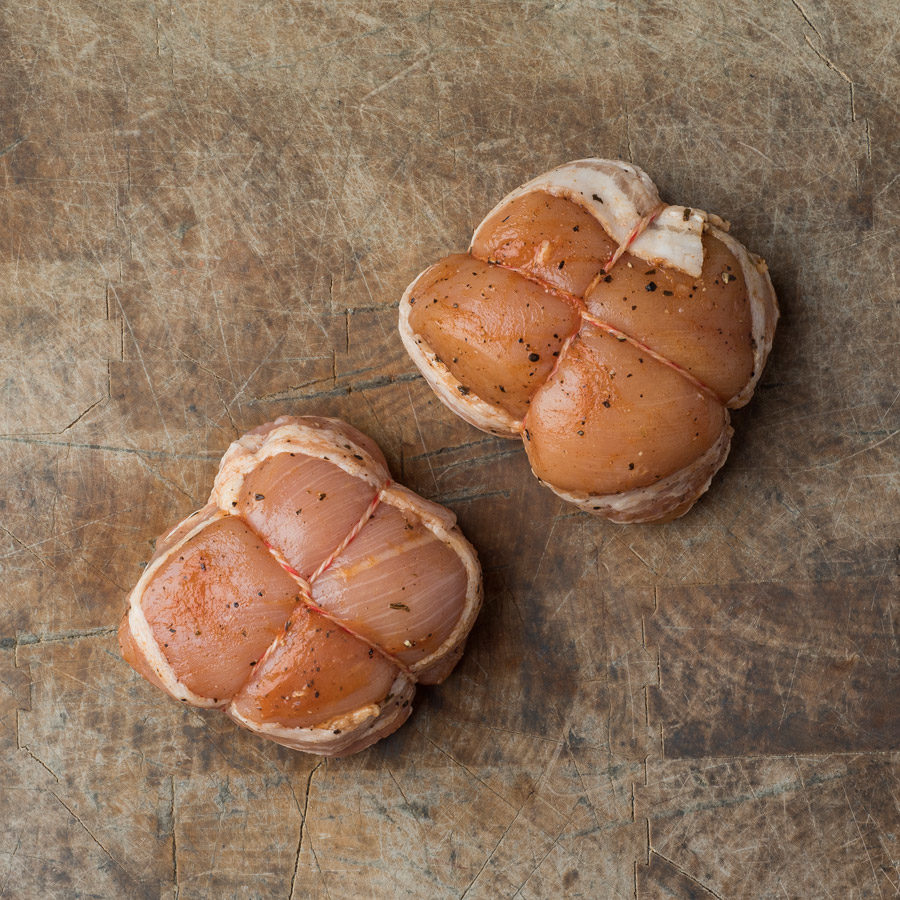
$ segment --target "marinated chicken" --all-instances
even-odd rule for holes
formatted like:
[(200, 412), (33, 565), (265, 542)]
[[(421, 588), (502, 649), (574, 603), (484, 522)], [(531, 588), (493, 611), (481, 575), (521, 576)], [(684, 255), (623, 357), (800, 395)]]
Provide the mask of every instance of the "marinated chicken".
[(472, 425), (499, 436), (522, 438), (535, 475), (560, 496), (584, 509), (618, 522), (665, 521), (684, 514), (703, 493), (728, 454), (732, 432), (728, 412), (749, 402), (771, 349), (779, 309), (765, 264), (729, 235), (727, 222), (696, 208), (665, 205), (645, 172), (623, 162), (587, 159), (560, 166), (512, 192), (478, 225), (467, 253), (451, 255), (419, 274), (400, 302), (400, 333), (408, 353), (444, 403)]
[(246, 728), (293, 748), (330, 756), (355, 753), (396, 730), (409, 716), (416, 683), (434, 684), (446, 677), (459, 659), (481, 603), (481, 576), (477, 558), (449, 511), (392, 482), (384, 456), (371, 439), (337, 419), (285, 417), (248, 433), (229, 448), (222, 461), (208, 505), (165, 534), (132, 594), (118, 634), (123, 657), (143, 676), (178, 700), (202, 707), (220, 708)]

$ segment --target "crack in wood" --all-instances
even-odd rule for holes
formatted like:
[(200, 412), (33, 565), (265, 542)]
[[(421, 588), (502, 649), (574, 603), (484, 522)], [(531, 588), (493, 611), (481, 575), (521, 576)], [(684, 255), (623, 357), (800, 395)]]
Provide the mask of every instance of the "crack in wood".
[[(387, 375), (361, 382), (341, 385), (334, 388), (310, 393), (294, 393), (288, 392), (280, 393), (278, 397), (279, 401), (298, 400), (308, 400), (332, 398), (344, 396), (350, 393), (360, 393), (383, 388), (396, 384), (405, 384), (423, 379), (420, 374), (405, 373), (397, 375)], [(251, 406), (269, 399), (264, 397), (260, 399), (253, 398), (247, 403)], [(340, 375), (339, 378), (345, 378), (347, 375)]]
[(468, 450), (490, 444), (495, 444), (498, 440), (493, 437), (488, 437), (453, 445), (440, 447), (436, 449), (413, 455), (408, 457), (410, 461), (441, 456), (459, 451)]
[(51, 775), (58, 784), (60, 783), (60, 779), (56, 772), (55, 772), (26, 745), (22, 745), (18, 748), (25, 752), (31, 759), (39, 764), (45, 771)]
[(117, 634), (118, 626), (99, 626), (94, 628), (84, 629), (76, 629), (59, 632), (45, 633), (34, 633), (20, 632), (14, 637), (0, 638), (0, 649), (11, 649), (30, 645), (69, 642), (90, 638)]
[(500, 490), (488, 491), (481, 488), (471, 488), (455, 494), (431, 498), (444, 505), (450, 505), (456, 503), (461, 503), (474, 502), (499, 497), (504, 499), (508, 499), (512, 496), (510, 490)]
[[(515, 808), (513, 804), (501, 794), (443, 748), (438, 745), (432, 738), (417, 728), (413, 727), (414, 730), (423, 737), (443, 755), (461, 769), (471, 778), (499, 799), (502, 803), (511, 808)], [(560, 742), (557, 748), (562, 748), (565, 742)]]
[(19, 137), (10, 144), (1, 149), (0, 150), (0, 157), (5, 156), (12, 152), (19, 146), (28, 138), (24, 137)]
[(823, 39), (821, 34), (804, 9), (798, 1), (799, 0), (791, 0), (793, 5), (800, 13), (803, 18), (809, 26), (822, 41)]
[(142, 457), (165, 460), (190, 460), (207, 462), (221, 457), (221, 452), (212, 451), (193, 453), (180, 453), (168, 451), (129, 447), (123, 447), (86, 442), (53, 441), (32, 439), (24, 436), (10, 435), (0, 435), (0, 442), (13, 443), (40, 446), (58, 447), (70, 449), (96, 451), (136, 455)]
[(522, 811), (535, 792), (533, 788), (527, 795), (496, 843), (488, 856), (482, 864), (478, 871), (464, 890), (460, 896), (459, 900), (464, 900), (480, 877), (491, 860), (495, 856), (498, 849), (517, 820)]
[(856, 122), (855, 97), (855, 85), (853, 80), (826, 55), (814, 45), (808, 35), (804, 35), (804, 39), (808, 45), (813, 51), (828, 68), (833, 71), (848, 84), (850, 101), (851, 122)]
[[(293, 786), (289, 784), (290, 789), (301, 816), (301, 820), (297, 847), (295, 855), (295, 864), (293, 869), (289, 887), (288, 900), (292, 900), (296, 878), (300, 864), (300, 860), (303, 843), (304, 831), (308, 833), (307, 818), (312, 781), (316, 771), (325, 764), (326, 760), (323, 758), (312, 768), (308, 774), (305, 787), (304, 800), (302, 808), (293, 790)], [(310, 848), (314, 855), (318, 868), (318, 860), (310, 843)], [(327, 888), (325, 884), (323, 875), (323, 886)]]
[[(722, 896), (700, 881), (682, 868), (672, 860), (664, 856), (654, 849), (652, 849), (650, 854), (657, 857), (675, 870), (692, 884), (695, 885), (705, 893), (717, 900), (725, 900)], [(651, 863), (651, 859), (648, 855), (648, 867)]]
[(51, 790), (49, 792), (69, 814), (82, 828), (96, 845), (109, 859), (118, 869), (127, 875), (127, 870), (121, 865), (87, 825), (61, 797), (55, 791)]
[(169, 813), (172, 831), (172, 869), (174, 900), (178, 900), (180, 892), (179, 877), (178, 873), (176, 825), (176, 793), (174, 779), (174, 775), (169, 777), (170, 797), (170, 806)]

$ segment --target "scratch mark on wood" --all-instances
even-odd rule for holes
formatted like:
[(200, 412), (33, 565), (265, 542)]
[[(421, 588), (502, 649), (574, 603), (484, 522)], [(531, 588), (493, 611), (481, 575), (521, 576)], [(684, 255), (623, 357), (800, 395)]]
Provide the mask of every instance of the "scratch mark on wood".
[(190, 500), (195, 506), (199, 506), (200, 502), (199, 498), (194, 497), (191, 493), (151, 466), (143, 456), (137, 454), (136, 459), (140, 465), (156, 478)]
[(51, 790), (49, 792), (81, 827), (102, 852), (106, 855), (113, 864), (123, 872), (127, 873), (123, 866), (117, 861), (81, 818), (68, 806), (56, 792)]
[[(107, 282), (109, 289), (116, 301), (121, 319), (128, 330), (140, 364), (147, 382), (148, 387), (167, 441), (171, 448), (173, 442), (156, 391), (139, 344), (130, 321), (125, 312), (124, 307), (113, 284), (107, 275)], [(94, 255), (97, 262), (103, 267), (101, 261)]]
[(442, 504), (449, 505), (455, 503), (475, 502), (496, 497), (500, 497), (504, 499), (509, 499), (511, 495), (510, 490), (503, 490), (487, 491), (482, 488), (475, 487), (457, 494), (445, 496), (440, 496), (436, 499)]
[(872, 450), (892, 439), (900, 432), (900, 429), (891, 432), (881, 439), (865, 446), (854, 452), (823, 463), (805, 467), (795, 470), (800, 472), (831, 468)]
[[(426, 444), (416, 409), (416, 403), (413, 401), (409, 387), (407, 386), (406, 391), (409, 403), (419, 440), (424, 452), (426, 449)], [(438, 481), (430, 458), (425, 456), (426, 461), (436, 489), (438, 489)]]
[(816, 47), (810, 39), (808, 35), (804, 35), (804, 39), (808, 45), (819, 58), (824, 62), (826, 66), (837, 74), (847, 83), (849, 87), (851, 122), (856, 122), (855, 99), (855, 88), (854, 81), (826, 55)]
[(802, 647), (798, 648), (786, 696), (784, 701), (782, 713), (779, 721), (778, 728), (779, 732), (782, 726), (790, 698), (794, 683), (798, 662), (803, 649)]
[(0, 530), (7, 534), (21, 549), (30, 554), (41, 563), (41, 565), (49, 569), (53, 568), (49, 561), (45, 560), (42, 556), (35, 551), (33, 545), (27, 544), (19, 538), (13, 532), (0, 523)]
[(571, 820), (577, 804), (575, 805), (567, 818), (563, 823), (550, 846), (519, 886), (513, 896), (512, 900), (519, 896), (524, 888), (545, 861), (556, 846), (560, 838)]
[(846, 802), (867, 858), (879, 896), (883, 897), (879, 879), (867, 844), (860, 827), (851, 801), (846, 789), (846, 785), (841, 778), (841, 785), (845, 798)]
[(690, 882), (695, 885), (705, 893), (719, 900), (724, 900), (720, 895), (691, 875), (682, 868), (676, 863), (654, 849), (650, 852), (670, 866)]
[(28, 138), (20, 137), (14, 141), (10, 144), (0, 150), (0, 157), (6, 156), (8, 154), (12, 152)]
[[(355, 384), (342, 385), (331, 389), (305, 394), (301, 393), (295, 394), (287, 394), (280, 396), (278, 400), (309, 400), (339, 397), (352, 392), (361, 392), (380, 389), (395, 384), (403, 384), (423, 379), (420, 374), (405, 373), (398, 375), (388, 375)], [(255, 404), (257, 400), (250, 400), (249, 405)]]
[(821, 34), (809, 17), (804, 9), (798, 1), (799, 0), (790, 0), (794, 6), (800, 13), (803, 18), (809, 26), (822, 41), (823, 39)]
[(172, 830), (172, 871), (174, 890), (174, 900), (178, 900), (180, 889), (178, 869), (177, 833), (176, 806), (176, 793), (174, 780), (174, 776), (170, 776), (169, 780), (170, 794), (170, 808), (169, 812)]
[(429, 59), (430, 54), (425, 54), (414, 61), (379, 85), (372, 89), (359, 100), (359, 105), (361, 106), (372, 97), (380, 93), (388, 88), (398, 81), (404, 78)]
[[(625, 131), (627, 154), (628, 161), (634, 162), (634, 152), (632, 144), (630, 125), (630, 116), (629, 103), (624, 76), (620, 75), (620, 85), (625, 123)], [(621, 43), (622, 39), (621, 11), (619, 0), (616, 0), (615, 10), (616, 24), (618, 39)]]
[[(508, 445), (495, 453), (481, 453), (474, 461), (469, 457), (463, 454), (459, 458), (449, 462), (443, 462), (438, 458), (437, 468), (443, 476), (455, 469), (462, 467), (468, 468), (475, 465), (484, 466), (497, 460), (512, 457), (519, 457), (523, 455), (523, 451), (520, 445)], [(420, 454), (419, 458), (425, 459), (429, 463), (436, 454)], [(570, 517), (583, 516), (587, 515), (579, 511)], [(568, 517), (561, 515), (556, 515), (557, 521)]]
[(59, 435), (64, 433), (76, 425), (80, 421), (90, 412), (96, 407), (108, 399), (107, 397), (101, 397), (92, 403), (84, 410), (80, 413), (67, 425), (61, 430), (56, 432), (44, 433), (39, 432), (34, 434), (44, 434)]
[(21, 845), (21, 837), (17, 836), (16, 846), (10, 855), (9, 863), (6, 875), (4, 879), (3, 885), (0, 889), (0, 898), (6, 896), (6, 893), (13, 870), (13, 863), (16, 855)]
[[(292, 900), (294, 893), (294, 886), (300, 863), (300, 858), (303, 844), (304, 832), (309, 830), (306, 827), (312, 780), (317, 770), (326, 762), (322, 758), (309, 772), (306, 782), (302, 808), (291, 786), (291, 792), (301, 816), (301, 820), (295, 857), (295, 863), (290, 882), (288, 900)], [(316, 857), (317, 868), (319, 862)], [(316, 852), (313, 850), (314, 858)]]
[(468, 450), (473, 448), (495, 443), (496, 439), (492, 437), (482, 439), (468, 442), (461, 444), (437, 448), (437, 449), (414, 455), (409, 457), (410, 461), (432, 457), (440, 456), (459, 451)]
[(253, 398), (252, 403), (254, 404), (279, 401), (296, 397), (298, 392), (302, 391), (304, 388), (335, 380), (333, 375), (327, 377), (314, 379), (284, 388), (274, 392)]
[(517, 820), (525, 806), (534, 794), (534, 789), (527, 794), (527, 795), (496, 843), (476, 874), (460, 896), (460, 900), (464, 900), (487, 866), (493, 858), (506, 836)]
[(533, 593), (536, 582), (545, 556), (553, 535), (556, 525), (556, 520), (555, 518), (548, 531), (546, 540), (537, 561), (529, 589), (529, 593)]
[[(595, 807), (592, 801), (580, 770), (578, 766), (576, 758), (571, 746), (567, 746), (566, 749), (571, 760), (580, 783), (584, 798), (587, 803), (595, 823), (597, 830), (601, 829), (601, 824)], [(632, 784), (632, 817), (633, 819), (634, 792)], [(612, 778), (612, 773), (609, 773), (609, 777)]]
[(45, 771), (51, 775), (58, 784), (60, 783), (59, 776), (42, 760), (26, 745), (22, 745), (19, 749), (25, 752), (31, 759), (39, 764)]
[(71, 642), (84, 639), (112, 635), (117, 633), (118, 627), (101, 626), (94, 628), (40, 634), (20, 633), (14, 638), (0, 638), (0, 649), (5, 649), (40, 644)]
[(736, 143), (759, 155), (761, 157), (774, 169), (782, 168), (772, 158), (756, 147), (741, 140), (737, 140)]
[(658, 573), (655, 567), (642, 557), (634, 547), (634, 545), (626, 545), (629, 552), (637, 558), (652, 574), (657, 575)]
[(433, 740), (432, 738), (417, 728), (413, 728), (443, 755), (465, 772), (468, 776), (481, 785), (507, 806), (514, 808), (513, 804), (487, 783)]
[[(844, 773), (814, 775), (802, 781), (798, 779), (782, 781), (757, 791), (688, 804), (682, 807), (664, 811), (654, 816), (654, 819), (662, 819), (684, 816), (697, 812), (729, 808), (752, 801), (779, 796), (807, 788), (840, 780), (844, 777)], [(739, 759), (746, 760), (751, 757), (743, 756)], [(831, 756), (836, 754), (824, 754), (824, 756)], [(738, 757), (726, 757), (731, 760)]]
[(57, 447), (71, 449), (108, 452), (135, 455), (150, 458), (170, 460), (187, 460), (208, 461), (218, 459), (222, 454), (216, 450), (203, 453), (180, 453), (140, 448), (114, 446), (83, 442), (75, 442), (38, 440), (12, 435), (0, 435), (0, 442), (25, 444), (29, 445)]

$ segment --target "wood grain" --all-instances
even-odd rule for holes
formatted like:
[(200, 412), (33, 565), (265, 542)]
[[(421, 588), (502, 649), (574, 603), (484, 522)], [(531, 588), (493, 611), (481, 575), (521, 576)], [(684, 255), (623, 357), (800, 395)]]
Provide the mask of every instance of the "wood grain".
[[(763, 3), (684, 0), (447, 3), (325, 2), (34, 2), (0, 10), (0, 567), (0, 897), (890, 897), (900, 893), (898, 598), (898, 160), (896, 15), (891, 3), (808, 0)], [(735, 416), (734, 452), (710, 491), (686, 518), (665, 526), (620, 527), (575, 513), (532, 479), (521, 447), (480, 434), (449, 414), (415, 372), (395, 334), (396, 300), (426, 263), (465, 246), (472, 227), (506, 191), (556, 164), (587, 155), (630, 159), (648, 170), (665, 196), (730, 218), (735, 235), (768, 260), (784, 313), (769, 366), (753, 403)], [(222, 719), (169, 702), (117, 658), (113, 629), (157, 535), (205, 499), (221, 452), (241, 432), (283, 413), (340, 415), (377, 439), (401, 481), (454, 509), (485, 564), (486, 605), (460, 667), (444, 685), (421, 691), (411, 721), (389, 740), (352, 759), (325, 762), (256, 740)]]

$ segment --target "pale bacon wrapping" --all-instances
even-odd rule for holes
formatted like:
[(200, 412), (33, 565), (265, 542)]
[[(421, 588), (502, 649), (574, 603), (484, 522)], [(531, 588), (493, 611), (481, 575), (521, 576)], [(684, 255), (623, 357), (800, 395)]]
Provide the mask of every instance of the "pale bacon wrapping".
[(417, 682), (433, 684), (444, 680), (459, 659), (482, 602), (481, 572), (475, 552), (458, 529), (453, 513), (392, 482), (383, 456), (373, 441), (337, 419), (285, 417), (242, 436), (225, 453), (208, 504), (161, 538), (155, 554), (131, 594), (119, 634), (124, 658), (142, 675), (176, 699), (198, 707), (219, 708), (248, 729), (294, 749), (331, 756), (355, 753), (396, 730), (409, 716)]
[[(587, 159), (565, 164), (534, 179), (505, 196), (475, 230), (468, 254), (450, 257), (423, 271), (404, 292), (399, 309), (399, 333), (408, 353), (440, 399), (464, 420), (493, 435), (524, 438), (534, 473), (560, 496), (590, 512), (621, 522), (663, 521), (684, 514), (706, 489), (727, 456), (732, 432), (727, 411), (749, 402), (771, 349), (779, 308), (764, 262), (727, 233), (728, 224), (697, 208), (663, 204), (651, 179), (639, 167), (618, 161)], [(618, 348), (600, 340), (604, 333), (624, 345)], [(646, 390), (633, 390), (640, 377)]]

